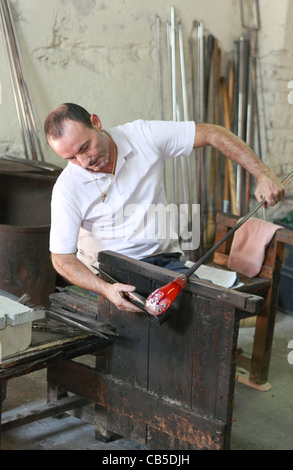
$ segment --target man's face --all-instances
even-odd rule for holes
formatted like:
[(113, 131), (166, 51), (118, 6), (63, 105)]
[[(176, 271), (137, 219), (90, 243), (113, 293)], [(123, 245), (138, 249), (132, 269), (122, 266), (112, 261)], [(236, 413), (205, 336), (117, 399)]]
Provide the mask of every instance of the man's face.
[(102, 131), (100, 121), (92, 129), (87, 127), (82, 123), (70, 120), (66, 120), (63, 125), (64, 134), (56, 140), (49, 137), (48, 142), (52, 149), (64, 159), (91, 171), (97, 172), (106, 170), (109, 160), (109, 138), (106, 133)]

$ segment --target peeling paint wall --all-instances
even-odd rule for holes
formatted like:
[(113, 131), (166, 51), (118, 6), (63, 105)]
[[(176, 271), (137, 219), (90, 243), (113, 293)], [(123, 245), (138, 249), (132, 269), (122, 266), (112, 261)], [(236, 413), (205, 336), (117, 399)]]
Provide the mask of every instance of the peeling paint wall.
[[(170, 19), (170, 6), (174, 4), (177, 20), (182, 21), (187, 67), (190, 67), (188, 41), (194, 19), (204, 21), (206, 32), (211, 33), (217, 38), (222, 49), (223, 63), (232, 55), (233, 43), (244, 32), (241, 26), (239, 0), (176, 0), (170, 3), (165, 0), (65, 0), (10, 0), (15, 25), (39, 127), (42, 135), (43, 121), (50, 110), (61, 102), (74, 101), (99, 115), (105, 128), (138, 118), (160, 119), (157, 61), (156, 14), (164, 23)], [(262, 87), (261, 106), (262, 120), (265, 131), (263, 135), (265, 152), (264, 159), (281, 178), (292, 169), (292, 151), (293, 147), (292, 124), (293, 105), (288, 103), (288, 82), (293, 79), (293, 54), (292, 29), (293, 9), (292, 0), (260, 0), (261, 22), (260, 41), (260, 79)], [(23, 150), (2, 40), (0, 46), (0, 75), (1, 89), (0, 122), (0, 152), (21, 157)], [(46, 145), (42, 136), (46, 161), (61, 164), (60, 160)], [(283, 212), (289, 211), (291, 199), (282, 208)], [(287, 193), (293, 194), (293, 183), (289, 183)]]

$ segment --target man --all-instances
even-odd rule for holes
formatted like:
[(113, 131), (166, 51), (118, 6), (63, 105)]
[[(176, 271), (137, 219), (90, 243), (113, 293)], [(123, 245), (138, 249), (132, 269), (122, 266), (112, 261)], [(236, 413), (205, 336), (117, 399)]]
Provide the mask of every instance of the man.
[(149, 209), (155, 205), (166, 204), (163, 183), (163, 159), (191, 154), (192, 149), (209, 145), (215, 148), (248, 171), (257, 181), (255, 196), (258, 201), (265, 199), (266, 205), (273, 206), (284, 197), (284, 187), (272, 172), (244, 143), (226, 129), (217, 125), (189, 122), (180, 123), (140, 120), (110, 129), (104, 130), (98, 116), (75, 104), (68, 103), (59, 106), (48, 115), (44, 128), (47, 140), (52, 149), (69, 163), (56, 182), (52, 196), (52, 209), (50, 247), (53, 265), (58, 272), (72, 283), (106, 297), (121, 310), (136, 311), (140, 310), (126, 299), (125, 293), (134, 291), (136, 287), (118, 283), (110, 284), (97, 277), (91, 267), (97, 260), (98, 252), (107, 249), (135, 258), (155, 263), (180, 272), (182, 267), (179, 258), (181, 252), (177, 236), (171, 229), (168, 238), (162, 238), (154, 216), (149, 216)]

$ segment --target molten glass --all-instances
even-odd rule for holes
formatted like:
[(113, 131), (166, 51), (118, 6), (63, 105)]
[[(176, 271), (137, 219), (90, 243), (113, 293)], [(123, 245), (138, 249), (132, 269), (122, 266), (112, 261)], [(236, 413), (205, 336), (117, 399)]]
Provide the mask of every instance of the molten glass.
[(185, 275), (181, 275), (172, 281), (168, 284), (164, 286), (159, 288), (149, 295), (146, 301), (146, 309), (150, 315), (158, 316), (166, 312), (177, 296), (187, 283), (187, 278)]

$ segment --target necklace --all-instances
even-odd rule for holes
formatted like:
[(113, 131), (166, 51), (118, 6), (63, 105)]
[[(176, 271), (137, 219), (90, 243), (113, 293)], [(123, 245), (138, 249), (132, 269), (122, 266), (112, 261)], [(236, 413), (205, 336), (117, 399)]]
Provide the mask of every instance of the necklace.
[(108, 190), (112, 182), (113, 177), (115, 169), (116, 162), (117, 156), (117, 152), (116, 152), (114, 147), (114, 143), (113, 142), (114, 157), (113, 166), (111, 176), (107, 187), (105, 191), (102, 191), (96, 179), (92, 172), (92, 177), (96, 184), (102, 196), (102, 202), (105, 202)]

